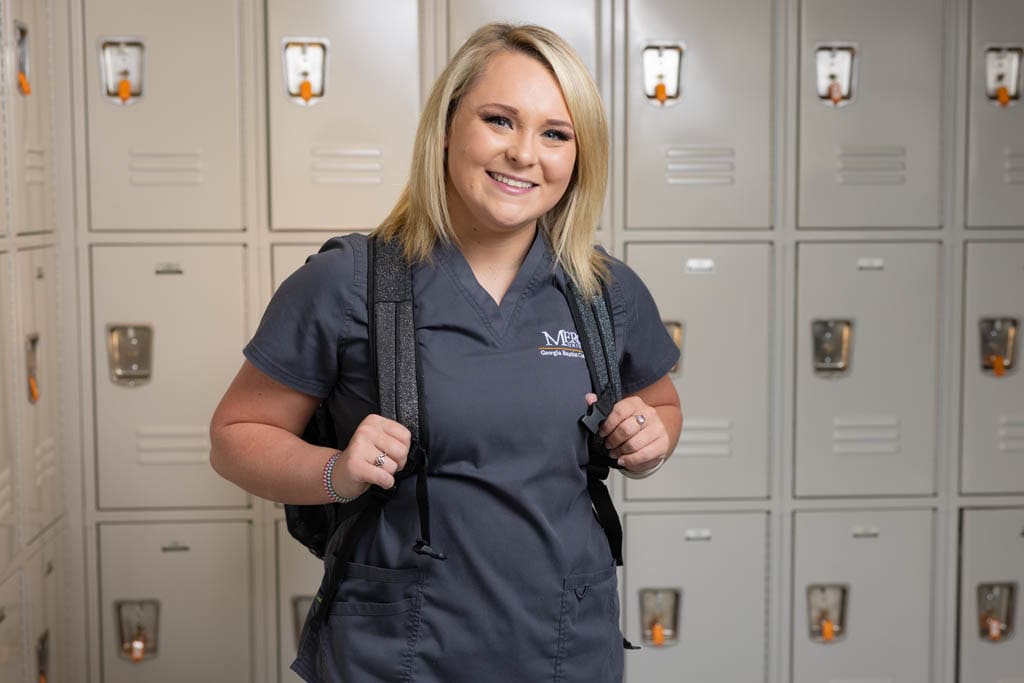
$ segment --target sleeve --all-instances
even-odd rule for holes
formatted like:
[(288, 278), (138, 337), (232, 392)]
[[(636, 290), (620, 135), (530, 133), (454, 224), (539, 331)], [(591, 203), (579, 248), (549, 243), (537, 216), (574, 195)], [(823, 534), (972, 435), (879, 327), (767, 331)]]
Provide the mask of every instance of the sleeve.
[(326, 398), (336, 383), (354, 298), (353, 292), (360, 278), (365, 288), (365, 249), (362, 261), (358, 258), (358, 245), (345, 238), (335, 238), (327, 243), (301, 267), (283, 282), (271, 298), (255, 334), (243, 351), (245, 358), (271, 378), (301, 392), (320, 398)]
[(612, 258), (611, 268), (612, 280), (610, 288), (620, 363), (620, 371), (624, 394), (633, 393), (652, 384), (668, 373), (678, 360), (680, 352), (665, 328), (653, 297), (639, 276), (622, 261)]

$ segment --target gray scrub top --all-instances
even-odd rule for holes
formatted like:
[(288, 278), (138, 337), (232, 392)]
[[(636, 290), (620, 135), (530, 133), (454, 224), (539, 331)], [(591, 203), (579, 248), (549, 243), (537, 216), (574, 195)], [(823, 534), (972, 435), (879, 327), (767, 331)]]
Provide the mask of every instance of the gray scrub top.
[[(427, 436), (432, 545), (448, 554), (442, 561), (413, 553), (419, 529), (414, 480), (404, 481), (383, 510), (378, 528), (361, 539), (318, 642), (304, 646), (292, 668), (308, 681), (552, 681), (597, 683), (621, 681), (623, 663), (616, 572), (605, 535), (594, 514), (586, 484), (587, 444), (579, 418), (586, 410), (585, 393), (593, 391), (564, 291), (566, 276), (555, 264), (547, 240), (539, 232), (500, 306), (481, 287), (458, 248), (438, 245), (430, 262), (413, 267), (414, 310)], [(243, 351), (247, 359), (270, 377), (298, 391), (329, 400), (333, 413), (350, 401), (376, 403), (367, 336), (366, 283), (366, 237), (355, 234), (331, 239), (279, 288), (268, 306), (256, 335)], [(624, 393), (640, 390), (664, 376), (679, 356), (664, 327), (650, 293), (630, 267), (613, 258), (610, 290)]]

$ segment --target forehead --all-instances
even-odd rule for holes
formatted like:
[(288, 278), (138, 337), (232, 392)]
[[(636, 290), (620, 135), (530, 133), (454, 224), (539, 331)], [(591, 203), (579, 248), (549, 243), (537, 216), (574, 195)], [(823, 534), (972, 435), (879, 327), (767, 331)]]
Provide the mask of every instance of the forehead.
[(549, 117), (569, 118), (569, 111), (559, 84), (547, 67), (532, 57), (519, 52), (504, 51), (492, 56), (472, 87), (463, 100), (476, 105), (492, 102), (510, 105), (524, 112), (533, 112)]

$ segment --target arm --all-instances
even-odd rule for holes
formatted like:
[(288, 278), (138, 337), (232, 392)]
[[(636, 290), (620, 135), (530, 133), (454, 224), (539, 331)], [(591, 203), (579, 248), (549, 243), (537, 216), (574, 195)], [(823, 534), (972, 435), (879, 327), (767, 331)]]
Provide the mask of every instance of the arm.
[(666, 375), (654, 383), (627, 396), (617, 403), (609, 416), (602, 424), (599, 434), (603, 436), (612, 456), (618, 458), (618, 463), (631, 472), (641, 473), (657, 466), (671, 455), (678, 440), (682, 424), (682, 417), (678, 394), (670, 377)]
[[(295, 504), (317, 504), (330, 502), (322, 481), (325, 463), (338, 450), (305, 443), (299, 436), (321, 400), (279, 383), (245, 361), (214, 413), (210, 424), (211, 464), (217, 473), (253, 494), (266, 499)], [(404, 426), (377, 415), (370, 415), (360, 425), (334, 468), (333, 483), (338, 494), (346, 497), (360, 495), (373, 483), (388, 489), (394, 485), (393, 473), (404, 466), (411, 440)], [(380, 451), (387, 455), (383, 466), (377, 468), (372, 462)]]

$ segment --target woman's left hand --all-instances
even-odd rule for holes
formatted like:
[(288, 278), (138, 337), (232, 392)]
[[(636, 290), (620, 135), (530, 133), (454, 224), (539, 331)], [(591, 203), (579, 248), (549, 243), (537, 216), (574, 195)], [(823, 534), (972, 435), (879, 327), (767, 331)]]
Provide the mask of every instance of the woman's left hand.
[[(601, 424), (598, 435), (602, 437), (610, 455), (617, 460), (618, 464), (630, 471), (639, 474), (658, 466), (668, 456), (671, 439), (666, 427), (656, 409), (646, 403), (638, 396), (633, 395), (625, 398), (615, 404), (612, 411)], [(586, 399), (588, 406), (597, 401), (597, 395), (588, 392)]]

